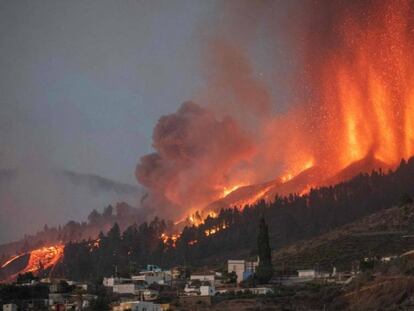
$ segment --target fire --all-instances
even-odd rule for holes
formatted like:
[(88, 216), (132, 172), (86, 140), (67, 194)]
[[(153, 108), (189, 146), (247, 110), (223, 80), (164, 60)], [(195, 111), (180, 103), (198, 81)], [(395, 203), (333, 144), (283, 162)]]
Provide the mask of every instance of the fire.
[(267, 186), (259, 190), (250, 197), (246, 199), (240, 200), (236, 202), (234, 202), (234, 206), (236, 206), (241, 209), (248, 205), (251, 205), (257, 202), (261, 199), (265, 198), (265, 196), (271, 188), (271, 186)]
[(21, 273), (32, 272), (37, 272), (42, 269), (44, 270), (55, 266), (61, 259), (63, 255), (64, 249), (64, 245), (58, 244), (60, 245), (56, 245), (44, 247), (31, 251), (29, 261), (26, 267)]
[(169, 244), (173, 247), (175, 248), (176, 246), (176, 244), (181, 235), (179, 234), (173, 234), (169, 235), (166, 233), (162, 233), (160, 237), (161, 241), (165, 244), (167, 245)]
[(243, 184), (239, 184), (232, 186), (228, 187), (224, 187), (222, 192), (222, 196), (221, 196), (222, 198), (225, 197), (232, 192), (240, 188), (241, 187), (246, 186)]
[(99, 238), (94, 240), (93, 240), (89, 242), (88, 247), (89, 245), (89, 251), (92, 252), (96, 249), (100, 247), (101, 240)]
[(224, 230), (229, 227), (224, 223), (219, 226), (216, 226), (212, 228), (206, 229), (204, 232), (205, 235), (208, 236), (213, 235), (222, 230)]
[(314, 160), (312, 159), (307, 160), (304, 164), (299, 166), (294, 172), (293, 174), (292, 172), (286, 173), (287, 174), (281, 176), (280, 179), (283, 182), (281, 183), (285, 183), (291, 180), (295, 177), (301, 173), (314, 166)]

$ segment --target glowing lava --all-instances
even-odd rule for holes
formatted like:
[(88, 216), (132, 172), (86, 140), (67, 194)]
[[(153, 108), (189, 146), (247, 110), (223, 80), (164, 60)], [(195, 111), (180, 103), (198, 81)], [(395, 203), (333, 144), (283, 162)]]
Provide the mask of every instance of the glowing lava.
[(46, 246), (32, 250), (32, 251), (14, 256), (2, 264), (1, 269), (8, 269), (10, 266), (13, 271), (13, 266), (15, 262), (28, 255), (27, 263), (25, 267), (19, 271), (14, 270), (13, 274), (9, 274), (8, 278), (12, 280), (20, 273), (21, 274), (30, 272), (36, 275), (40, 272), (49, 270), (55, 267), (63, 257), (64, 251), (64, 244), (56, 244), (58, 245)]
[(223, 191), (222, 192), (222, 197), (226, 197), (227, 195), (245, 185), (243, 184), (239, 184), (232, 186), (228, 187), (224, 187)]
[(45, 270), (55, 266), (59, 262), (63, 256), (64, 249), (64, 245), (52, 245), (54, 246), (49, 246), (36, 249), (30, 252), (30, 256), (29, 261), (27, 265), (24, 270), (19, 273), (33, 272), (37, 272), (41, 270)]

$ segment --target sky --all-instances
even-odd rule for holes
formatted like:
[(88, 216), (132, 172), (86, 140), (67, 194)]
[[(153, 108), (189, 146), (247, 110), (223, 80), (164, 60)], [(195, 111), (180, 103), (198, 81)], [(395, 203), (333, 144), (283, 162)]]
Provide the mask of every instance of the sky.
[[(216, 112), (234, 114), (222, 109), (233, 96), (237, 104), (228, 106), (241, 112), (238, 95), (239, 77), (262, 87), (262, 83), (268, 83), (270, 93), (283, 101), (276, 101), (276, 111), (282, 113), (290, 95), (285, 81), (296, 66), (295, 55), (282, 39), (285, 28), (272, 21), (287, 19), (288, 4), (283, 2), (239, 0), (218, 1), (192, 0), (87, 0), (0, 0), (0, 169), (18, 169), (18, 178), (0, 189), (0, 243), (20, 238), (25, 233), (34, 233), (46, 223), (50, 225), (63, 224), (70, 220), (83, 221), (93, 209), (102, 210), (105, 206), (123, 200), (140, 207), (141, 197), (130, 200), (111, 193), (95, 193), (70, 185), (55, 178), (50, 169), (98, 175), (117, 181), (138, 185), (135, 172), (141, 157), (154, 151), (152, 137), (154, 127), (162, 116), (174, 114), (183, 102), (191, 100)], [(214, 45), (221, 41), (234, 50), (243, 64), (233, 66), (231, 61), (221, 64), (220, 48)], [(230, 74), (224, 83), (220, 78)]]
[(203, 83), (200, 65), (203, 22), (214, 15), (214, 1), (109, 1), (103, 0), (77, 1), (59, 1), (53, 0), (29, 1), (1, 0), (0, 5), (0, 148), (0, 168), (13, 168), (45, 166), (95, 174), (136, 185), (134, 170), (140, 156), (150, 151), (152, 129), (160, 115), (173, 112), (183, 102), (190, 99)]

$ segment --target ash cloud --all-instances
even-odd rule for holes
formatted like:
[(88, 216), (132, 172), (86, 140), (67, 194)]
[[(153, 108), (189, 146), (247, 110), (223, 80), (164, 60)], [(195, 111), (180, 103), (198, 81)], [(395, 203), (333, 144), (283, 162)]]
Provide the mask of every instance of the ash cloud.
[[(240, 126), (235, 120), (228, 116), (219, 119), (210, 111), (193, 102), (184, 102), (175, 113), (161, 117), (153, 130), (153, 146), (156, 152), (143, 156), (137, 166), (136, 173), (137, 180), (149, 189), (150, 195), (143, 203), (143, 205), (168, 216), (175, 216), (189, 210), (200, 208), (221, 194), (223, 187), (229, 183), (232, 178), (239, 175), (254, 153), (254, 145), (251, 138)], [(156, 204), (161, 202), (165, 204)]]

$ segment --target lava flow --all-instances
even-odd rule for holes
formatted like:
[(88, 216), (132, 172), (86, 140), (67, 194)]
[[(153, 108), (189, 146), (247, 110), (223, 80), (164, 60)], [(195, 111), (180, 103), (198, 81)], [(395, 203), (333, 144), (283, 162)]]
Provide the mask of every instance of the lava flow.
[[(58, 245), (46, 246), (42, 247), (31, 251), (27, 253), (17, 255), (10, 258), (10, 259), (3, 263), (0, 270), (9, 272), (5, 274), (7, 274), (9, 278), (15, 278), (19, 273), (21, 274), (30, 272), (36, 274), (43, 271), (47, 271), (51, 269), (56, 266), (62, 258), (64, 251), (64, 244), (56, 244)], [(23, 268), (20, 268), (22, 263), (24, 264)], [(28, 257), (27, 261), (24, 261), (26, 257)]]
[(59, 262), (63, 255), (64, 249), (64, 245), (60, 245), (47, 246), (36, 249), (31, 251), (29, 261), (26, 267), (22, 272), (37, 272), (42, 270), (46, 270), (55, 266)]

